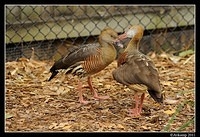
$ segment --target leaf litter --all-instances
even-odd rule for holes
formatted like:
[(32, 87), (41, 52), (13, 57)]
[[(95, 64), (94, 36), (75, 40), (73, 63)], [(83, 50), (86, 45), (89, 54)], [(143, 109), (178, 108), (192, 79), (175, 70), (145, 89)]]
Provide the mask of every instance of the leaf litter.
[[(31, 131), (36, 132), (47, 131), (88, 132), (114, 132), (118, 131), (120, 132), (161, 131), (176, 131), (178, 130), (190, 132), (194, 132), (195, 128), (194, 117), (195, 113), (194, 66), (195, 62), (194, 58), (194, 54), (185, 56), (176, 57), (165, 54), (158, 55), (153, 53), (150, 57), (151, 57), (159, 71), (160, 79), (165, 98), (164, 104), (160, 105), (156, 103), (147, 93), (145, 99), (141, 118), (131, 118), (128, 114), (128, 110), (134, 106), (133, 96), (134, 94), (126, 87), (113, 80), (111, 72), (115, 69), (117, 65), (115, 61), (102, 71), (94, 75), (92, 81), (95, 88), (100, 95), (108, 95), (111, 97), (106, 100), (98, 100), (94, 99), (92, 94), (86, 86), (83, 95), (86, 100), (90, 101), (90, 103), (85, 105), (78, 103), (77, 84), (78, 78), (71, 75), (67, 75), (63, 72), (59, 73), (55, 78), (48, 82), (47, 80), (50, 76), (49, 70), (53, 62), (49, 61), (38, 61), (31, 59), (22, 58), (17, 61), (10, 62), (6, 62), (6, 76), (5, 83), (6, 88), (5, 105), (5, 129), (7, 132), (18, 131)], [(86, 79), (83, 79), (84, 85), (87, 85)], [(181, 110), (177, 111), (181, 104)]]

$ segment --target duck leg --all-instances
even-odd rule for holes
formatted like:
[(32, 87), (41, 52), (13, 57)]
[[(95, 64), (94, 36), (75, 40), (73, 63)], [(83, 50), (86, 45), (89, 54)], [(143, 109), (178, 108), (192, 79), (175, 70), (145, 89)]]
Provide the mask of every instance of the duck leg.
[(142, 107), (145, 94), (144, 93), (142, 94), (140, 100), (140, 104), (139, 102), (139, 98), (137, 92), (134, 96), (135, 100), (135, 108), (129, 110), (130, 112), (130, 114), (129, 115), (133, 117), (140, 117), (140, 114), (142, 110)]
[(92, 85), (91, 78), (89, 75), (88, 80), (88, 84), (90, 89), (93, 93), (94, 94), (94, 98), (99, 99), (108, 99), (110, 97), (108, 96), (99, 96), (97, 92), (95, 90)]
[(140, 114), (142, 110), (143, 101), (144, 101), (145, 94), (144, 92), (141, 96), (141, 100), (138, 112)]
[(83, 98), (83, 92), (82, 83), (79, 79), (78, 84), (78, 90), (79, 94), (78, 92), (79, 100), (79, 102), (83, 104), (86, 104), (90, 101), (85, 101)]
[(131, 109), (129, 109), (129, 114), (130, 112), (129, 116), (134, 117), (139, 117), (140, 115), (138, 112), (139, 100), (137, 92), (134, 96), (135, 104), (135, 108)]

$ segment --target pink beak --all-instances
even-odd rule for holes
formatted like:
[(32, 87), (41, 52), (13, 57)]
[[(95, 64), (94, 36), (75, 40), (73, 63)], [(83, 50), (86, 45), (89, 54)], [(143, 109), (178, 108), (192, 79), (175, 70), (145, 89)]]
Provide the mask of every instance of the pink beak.
[(126, 32), (118, 36), (118, 40), (120, 40), (120, 41), (126, 38), (127, 38), (127, 36)]
[(118, 38), (117, 38), (112, 42), (114, 43), (118, 46), (122, 48), (125, 46), (119, 42), (121, 41), (126, 38), (127, 38), (127, 36), (126, 32), (118, 36)]
[(127, 38), (127, 36), (126, 32), (118, 36), (118, 38), (117, 38), (112, 42), (119, 42), (126, 38)]

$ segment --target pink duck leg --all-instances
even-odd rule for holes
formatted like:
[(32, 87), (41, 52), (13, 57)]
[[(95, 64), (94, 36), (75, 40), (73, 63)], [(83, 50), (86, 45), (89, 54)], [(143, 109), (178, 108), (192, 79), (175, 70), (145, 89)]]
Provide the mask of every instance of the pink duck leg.
[(99, 99), (108, 99), (110, 97), (108, 96), (99, 96), (97, 92), (95, 90), (92, 85), (91, 78), (92, 77), (88, 77), (88, 84), (90, 89), (93, 93), (94, 94), (94, 98)]
[(141, 115), (140, 114), (142, 110), (143, 101), (145, 96), (144, 92), (141, 96), (140, 105), (139, 104), (139, 100), (137, 92), (134, 96), (135, 98), (135, 108), (131, 109), (129, 109), (130, 113), (129, 115), (133, 117), (140, 117)]

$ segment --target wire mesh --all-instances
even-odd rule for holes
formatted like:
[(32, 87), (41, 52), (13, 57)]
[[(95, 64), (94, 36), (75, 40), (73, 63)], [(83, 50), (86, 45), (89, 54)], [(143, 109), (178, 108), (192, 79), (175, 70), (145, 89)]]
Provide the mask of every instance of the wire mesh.
[(93, 42), (97, 42), (97, 37), (102, 29), (106, 27), (111, 27), (119, 33), (124, 32), (128, 26), (135, 24), (142, 24), (145, 28), (145, 35), (140, 44), (145, 46), (141, 46), (141, 49), (145, 54), (151, 50), (158, 52), (164, 51), (169, 52), (174, 50), (177, 51), (194, 47), (194, 35), (195, 13), (195, 5), (187, 5), (151, 6), (132, 5), (128, 6), (108, 5), (65, 5), (67, 6), (60, 5), (56, 6), (50, 5), (44, 5), (40, 6), (36, 5), (6, 5), (5, 8), (6, 13), (5, 22), (6, 31), (5, 35), (6, 39), (6, 61), (16, 60), (21, 57), (31, 58), (32, 48), (34, 48), (37, 59), (41, 60), (52, 59), (56, 54), (63, 54), (63, 50), (74, 44), (85, 44)]

